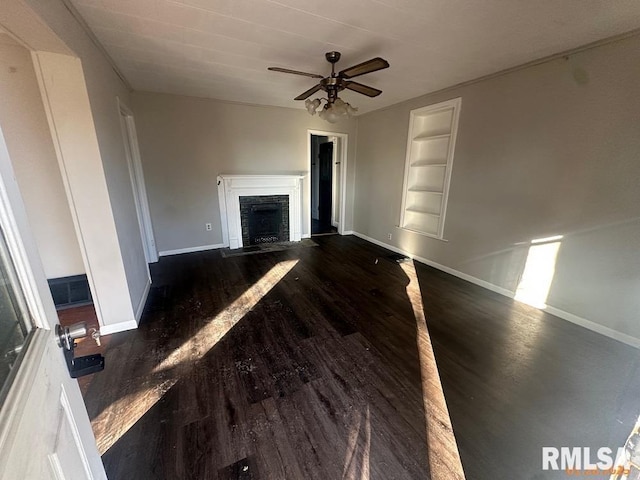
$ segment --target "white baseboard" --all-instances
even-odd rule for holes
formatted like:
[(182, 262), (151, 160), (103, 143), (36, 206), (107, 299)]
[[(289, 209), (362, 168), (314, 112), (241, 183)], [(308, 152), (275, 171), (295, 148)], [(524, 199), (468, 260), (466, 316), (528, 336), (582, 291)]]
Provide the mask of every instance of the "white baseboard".
[(636, 348), (640, 348), (640, 339), (612, 329), (592, 321), (561, 310), (551, 306), (548, 306), (543, 310), (553, 315), (588, 329)]
[[(419, 256), (414, 255), (399, 248), (388, 244), (358, 232), (353, 232), (354, 235), (367, 241), (387, 249), (401, 254), (437, 269), (492, 291), (513, 299), (515, 295), (515, 292), (493, 284)], [(633, 347), (640, 348), (640, 339), (612, 329), (592, 321), (561, 310), (551, 306), (547, 306), (544, 311), (565, 320)]]
[(151, 280), (149, 279), (146, 284), (145, 287), (144, 291), (136, 309), (135, 314), (135, 316), (136, 322), (140, 323), (139, 322), (145, 306), (147, 300), (151, 285)]
[(216, 249), (223, 248), (229, 245), (221, 244), (214, 244), (212, 245), (207, 245), (195, 247), (191, 247), (179, 249), (162, 251), (158, 252), (158, 254), (160, 257), (180, 254), (198, 252)]
[(140, 300), (134, 313), (135, 319), (108, 325), (104, 325), (100, 327), (100, 333), (102, 336), (125, 331), (137, 329), (147, 299), (150, 291), (151, 284), (151, 280), (149, 279), (146, 284)]
[(114, 324), (106, 325), (100, 327), (100, 335), (103, 336), (129, 330), (135, 330), (138, 326), (138, 322), (135, 320), (130, 320)]
[(347, 230), (342, 233), (342, 235), (355, 235), (355, 232), (352, 230)]
[(303, 233), (305, 234), (301, 234), (301, 238), (303, 239), (307, 238), (311, 238), (311, 234), (307, 233)]

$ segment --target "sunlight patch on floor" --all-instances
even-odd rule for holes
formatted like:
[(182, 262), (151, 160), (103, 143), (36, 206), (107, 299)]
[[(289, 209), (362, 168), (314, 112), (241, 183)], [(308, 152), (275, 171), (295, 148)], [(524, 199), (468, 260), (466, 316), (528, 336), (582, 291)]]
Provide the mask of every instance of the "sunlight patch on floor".
[(356, 412), (357, 419), (351, 427), (349, 435), (347, 448), (345, 456), (342, 480), (369, 480), (370, 476), (371, 425), (370, 410), (368, 404), (363, 416), (362, 412)]
[(179, 347), (174, 350), (143, 379), (139, 389), (117, 400), (91, 421), (100, 454), (104, 454), (174, 386), (180, 379), (181, 366), (190, 365), (201, 358), (210, 350), (294, 268), (298, 259), (280, 262), (271, 268), (267, 273), (220, 313), (213, 318), (199, 331)]
[(428, 330), (424, 311), (421, 290), (413, 260), (409, 260), (399, 264), (409, 281), (406, 287), (406, 294), (412, 306), (416, 322), (416, 339), (420, 363), (423, 398), (427, 438), (427, 449), (429, 460), (430, 475), (432, 480), (461, 480), (465, 478), (442, 387)]
[(155, 368), (154, 372), (165, 370), (185, 360), (197, 360), (205, 354), (236, 325), (235, 324), (257, 305), (262, 298), (267, 295), (272, 288), (297, 264), (298, 260), (288, 260), (277, 264), (257, 282), (247, 290), (231, 304), (210, 321), (188, 341), (169, 355)]
[(148, 411), (177, 383), (179, 377), (163, 378), (159, 376), (154, 376), (139, 390), (124, 396), (111, 404), (96, 417), (91, 422), (100, 456), (106, 452)]

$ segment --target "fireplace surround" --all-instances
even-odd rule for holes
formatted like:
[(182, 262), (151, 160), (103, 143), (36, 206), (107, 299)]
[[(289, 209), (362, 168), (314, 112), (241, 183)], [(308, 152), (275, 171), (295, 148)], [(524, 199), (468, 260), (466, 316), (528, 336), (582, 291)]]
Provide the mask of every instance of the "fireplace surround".
[[(249, 245), (248, 228), (244, 233), (241, 211), (241, 197), (265, 197), (256, 204), (271, 204), (288, 205), (279, 207), (271, 207), (271, 210), (282, 208), (281, 215), (288, 210), (288, 222), (282, 221), (283, 237), (290, 241), (301, 241), (301, 206), (302, 182), (304, 175), (297, 174), (275, 175), (237, 175), (223, 174), (218, 177), (218, 192), (222, 227), (223, 243), (233, 249)], [(281, 197), (286, 197), (286, 203)], [(266, 237), (262, 240), (271, 240)]]

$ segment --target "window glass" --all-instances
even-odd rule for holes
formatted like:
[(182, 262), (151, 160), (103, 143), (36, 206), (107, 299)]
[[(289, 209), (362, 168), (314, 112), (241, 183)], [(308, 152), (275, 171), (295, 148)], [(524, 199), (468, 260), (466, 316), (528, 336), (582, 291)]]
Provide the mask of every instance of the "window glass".
[(17, 277), (16, 273), (3, 232), (0, 229), (0, 402), (4, 399), (13, 372), (19, 363), (29, 335), (33, 327)]

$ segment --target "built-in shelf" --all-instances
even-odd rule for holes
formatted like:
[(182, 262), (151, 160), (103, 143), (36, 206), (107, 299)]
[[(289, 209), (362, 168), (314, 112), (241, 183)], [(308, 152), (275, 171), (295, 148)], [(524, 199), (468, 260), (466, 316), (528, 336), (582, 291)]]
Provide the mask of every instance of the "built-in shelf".
[(432, 194), (442, 195), (444, 193), (442, 191), (421, 187), (415, 186), (408, 189), (409, 193), (410, 192), (429, 193)]
[(448, 139), (452, 136), (451, 135), (450, 133), (433, 135), (428, 133), (424, 133), (413, 138), (414, 141), (420, 141), (418, 142), (444, 139)]
[(447, 199), (461, 99), (457, 98), (449, 101), (415, 110), (411, 112), (407, 144), (407, 150), (401, 219), (402, 228), (426, 235), (442, 239)]
[(412, 168), (413, 167), (445, 167), (448, 165), (445, 163), (432, 163), (432, 161), (428, 159), (424, 160), (419, 160), (411, 163)]
[(440, 214), (435, 212), (431, 212), (426, 210), (415, 207), (410, 207), (406, 209), (407, 212), (411, 212), (418, 213), (424, 215), (429, 215), (434, 216), (439, 218)]

